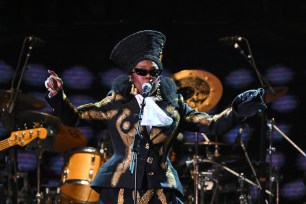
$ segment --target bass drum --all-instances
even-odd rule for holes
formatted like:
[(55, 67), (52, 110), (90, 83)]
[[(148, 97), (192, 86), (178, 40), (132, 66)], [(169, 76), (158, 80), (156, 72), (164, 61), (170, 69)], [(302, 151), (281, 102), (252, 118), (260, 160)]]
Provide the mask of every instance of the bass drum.
[(90, 185), (97, 173), (101, 165), (107, 161), (107, 158), (103, 157), (101, 153), (92, 147), (85, 147), (81, 148), (74, 149), (65, 153), (65, 160), (64, 167), (62, 171), (60, 190), (60, 194), (59, 199), (60, 203), (96, 203), (99, 198), (99, 194), (92, 189)]

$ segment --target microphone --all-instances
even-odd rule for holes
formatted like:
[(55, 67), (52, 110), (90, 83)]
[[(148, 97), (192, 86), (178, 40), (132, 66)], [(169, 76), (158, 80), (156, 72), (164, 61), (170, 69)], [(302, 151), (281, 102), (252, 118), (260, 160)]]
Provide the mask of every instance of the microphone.
[(224, 44), (231, 45), (235, 43), (240, 42), (245, 40), (245, 38), (237, 35), (235, 36), (231, 36), (223, 37), (218, 39), (219, 43)]
[(28, 36), (28, 41), (33, 45), (38, 44), (36, 45), (41, 45), (45, 44), (45, 41), (38, 37), (31, 35), (33, 36)]
[(152, 88), (152, 85), (149, 83), (145, 83), (142, 85), (142, 89), (141, 94), (144, 98), (148, 96)]

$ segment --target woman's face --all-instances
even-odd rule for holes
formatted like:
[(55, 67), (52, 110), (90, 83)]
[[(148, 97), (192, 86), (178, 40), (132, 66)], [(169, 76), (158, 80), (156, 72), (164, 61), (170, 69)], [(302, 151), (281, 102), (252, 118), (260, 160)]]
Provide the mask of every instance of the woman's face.
[[(161, 71), (156, 63), (150, 60), (142, 60), (137, 64), (133, 70), (132, 75), (131, 73), (132, 80), (134, 84), (138, 91), (138, 93), (141, 93), (142, 89), (142, 84), (151, 82), (150, 83), (154, 84), (151, 93), (152, 93), (156, 90), (160, 74), (161, 74)], [(153, 70), (151, 71), (147, 72), (149, 71), (147, 70)]]

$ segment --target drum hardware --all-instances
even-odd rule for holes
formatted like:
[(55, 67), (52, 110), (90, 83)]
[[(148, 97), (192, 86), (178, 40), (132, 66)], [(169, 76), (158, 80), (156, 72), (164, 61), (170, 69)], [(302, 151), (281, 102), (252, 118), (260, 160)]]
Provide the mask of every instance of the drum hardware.
[(210, 202), (212, 204), (217, 200), (217, 193), (219, 186), (219, 180), (218, 178), (219, 170), (217, 167), (213, 166), (213, 168), (208, 170), (207, 172), (201, 172), (199, 177), (200, 181), (199, 187), (200, 191), (201, 204), (204, 204), (205, 198), (205, 191), (208, 191), (213, 190), (212, 196)]
[(45, 187), (45, 190), (43, 194), (43, 204), (57, 204), (61, 203), (59, 196), (60, 190), (60, 188), (58, 187), (55, 189), (51, 189), (47, 187), (46, 189)]
[[(240, 185), (240, 190), (241, 193), (239, 198), (243, 198), (244, 203), (246, 199), (250, 204), (250, 199), (251, 199), (250, 195), (246, 194), (245, 192), (241, 192), (247, 189), (245, 184), (247, 183), (248, 184), (255, 187), (261, 191), (261, 187), (247, 178), (245, 177), (243, 173), (240, 173), (240, 174), (224, 165), (218, 163), (212, 160), (208, 159), (204, 159), (198, 158), (198, 164), (204, 163), (208, 163), (213, 165), (213, 169), (205, 173), (202, 173), (202, 178), (203, 178), (209, 181), (214, 181), (215, 183), (213, 195), (211, 201), (211, 203), (215, 202), (218, 197), (216, 195), (219, 183), (219, 174), (220, 170), (224, 170), (237, 177)], [(265, 193), (270, 196), (274, 197), (274, 194), (269, 191), (270, 190), (265, 190)], [(186, 161), (186, 165), (187, 163), (189, 164), (195, 162), (193, 161)], [(201, 177), (199, 175), (198, 179), (200, 180)], [(203, 187), (208, 187), (207, 185)], [(208, 190), (207, 188), (203, 190)], [(199, 172), (197, 173), (201, 175)], [(193, 174), (195, 175), (194, 171)], [(195, 179), (195, 177), (192, 178)], [(199, 183), (198, 186), (199, 188)]]
[[(199, 141), (198, 134), (199, 133), (195, 132), (194, 137), (194, 141), (190, 142), (186, 142), (185, 144), (190, 145), (194, 145), (195, 149), (195, 153), (193, 157), (192, 161), (186, 161), (186, 165), (189, 166), (192, 162), (193, 164), (193, 170), (191, 173), (191, 177), (193, 178), (194, 186), (194, 197), (193, 199), (195, 204), (199, 202), (201, 197), (201, 202), (205, 200), (204, 197), (204, 192), (208, 190), (208, 187), (216, 185), (215, 189), (214, 190), (213, 196), (211, 201), (214, 202), (219, 185), (218, 178), (216, 178), (206, 177), (212, 172), (200, 172), (199, 168), (199, 164), (201, 163), (202, 159), (199, 155), (198, 148), (199, 145), (205, 145), (206, 149), (206, 157), (210, 160), (217, 160), (221, 162), (227, 161), (225, 160), (229, 158), (233, 155), (228, 155), (228, 157), (223, 157), (219, 152), (219, 145), (228, 145), (230, 144), (212, 141), (211, 141), (203, 135), (206, 141), (200, 142)], [(210, 146), (214, 146), (214, 152), (211, 152), (208, 147), (212, 147)], [(201, 190), (201, 195), (199, 195), (199, 190)], [(215, 169), (219, 167), (217, 167), (212, 168)], [(209, 184), (209, 186), (204, 185)], [(234, 159), (234, 157), (231, 158)]]
[[(172, 75), (172, 78), (176, 84), (177, 88), (177, 92), (181, 94), (186, 102), (191, 108), (204, 112), (211, 110), (219, 101), (222, 95), (223, 91), (223, 87), (221, 81), (214, 75), (208, 72), (201, 70), (183, 70), (179, 72)], [(194, 178), (194, 203), (198, 204), (199, 200), (199, 192), (198, 187), (199, 183), (199, 174), (198, 176), (199, 169), (198, 165), (199, 157), (198, 145), (221, 145), (221, 143), (212, 142), (203, 134), (205, 142), (199, 142), (198, 133), (195, 132), (194, 142), (185, 144), (190, 144), (195, 146), (195, 154), (193, 157), (193, 169), (194, 169), (192, 174)]]
[(198, 134), (196, 131), (194, 135), (195, 147), (195, 155), (193, 157), (194, 173), (193, 171), (194, 179), (194, 203), (197, 204), (198, 204), (199, 200), (199, 192), (198, 188), (199, 182), (199, 173), (198, 175), (199, 169), (198, 163), (199, 159), (198, 146), (199, 141)]
[[(256, 172), (254, 167), (251, 162), (249, 156), (247, 152), (244, 144), (242, 140), (241, 141), (241, 136), (243, 131), (245, 127), (249, 127), (246, 125), (245, 125), (241, 127), (240, 126), (239, 130), (236, 140), (238, 140), (239, 145), (240, 143), (241, 149), (242, 149), (246, 160), (248, 164), (251, 169), (253, 175), (256, 181), (257, 185), (260, 188), (258, 189), (262, 189), (262, 187), (260, 183)], [(271, 190), (270, 192), (272, 192)]]
[(239, 177), (238, 181), (239, 179), (240, 194), (239, 199), (239, 203), (242, 204), (247, 204), (251, 203), (251, 197), (249, 193), (248, 195), (246, 190), (245, 183), (245, 177), (243, 173), (240, 173)]

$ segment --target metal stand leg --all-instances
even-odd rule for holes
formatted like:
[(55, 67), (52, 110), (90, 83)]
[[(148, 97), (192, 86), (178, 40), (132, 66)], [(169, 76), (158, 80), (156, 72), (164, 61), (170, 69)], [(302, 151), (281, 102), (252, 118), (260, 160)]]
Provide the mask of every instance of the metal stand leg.
[(194, 203), (197, 204), (198, 204), (199, 200), (199, 192), (198, 188), (199, 182), (198, 184), (199, 178), (199, 168), (198, 163), (199, 159), (198, 152), (198, 134), (199, 133), (195, 132), (195, 154), (193, 159), (194, 161), (193, 160), (194, 168), (194, 173), (193, 171), (194, 177)]
[(43, 195), (40, 190), (40, 169), (41, 171), (40, 164), (41, 160), (43, 151), (42, 145), (40, 139), (37, 139), (37, 187), (36, 200), (38, 204), (43, 200)]

